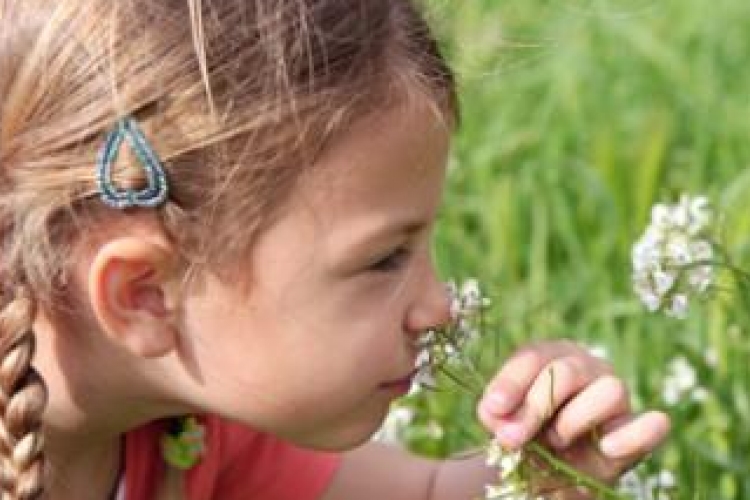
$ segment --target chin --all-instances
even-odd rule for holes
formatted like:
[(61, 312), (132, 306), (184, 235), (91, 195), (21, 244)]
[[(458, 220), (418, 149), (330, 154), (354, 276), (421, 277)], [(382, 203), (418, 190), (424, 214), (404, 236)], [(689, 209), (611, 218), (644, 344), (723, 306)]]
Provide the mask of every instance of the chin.
[(380, 428), (387, 413), (387, 410), (375, 418), (374, 416), (364, 419), (360, 415), (360, 419), (348, 421), (344, 423), (334, 424), (324, 429), (319, 429), (305, 436), (297, 436), (291, 440), (300, 446), (325, 451), (332, 451), (336, 452), (349, 450), (357, 447), (369, 441), (374, 433)]
[(322, 451), (339, 452), (347, 451), (358, 447), (368, 442), (377, 429), (374, 429), (369, 432), (357, 435), (345, 436), (324, 437), (322, 436), (316, 439), (312, 439), (307, 442), (299, 444), (303, 447)]

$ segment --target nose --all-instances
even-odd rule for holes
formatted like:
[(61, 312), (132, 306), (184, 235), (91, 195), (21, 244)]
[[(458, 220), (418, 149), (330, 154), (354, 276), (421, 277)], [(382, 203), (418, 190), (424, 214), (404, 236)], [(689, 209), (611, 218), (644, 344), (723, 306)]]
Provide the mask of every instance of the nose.
[(429, 329), (443, 327), (451, 321), (450, 308), (450, 296), (446, 284), (439, 279), (432, 264), (430, 262), (426, 275), (417, 286), (414, 294), (415, 298), (407, 313), (405, 329), (411, 334), (418, 335)]

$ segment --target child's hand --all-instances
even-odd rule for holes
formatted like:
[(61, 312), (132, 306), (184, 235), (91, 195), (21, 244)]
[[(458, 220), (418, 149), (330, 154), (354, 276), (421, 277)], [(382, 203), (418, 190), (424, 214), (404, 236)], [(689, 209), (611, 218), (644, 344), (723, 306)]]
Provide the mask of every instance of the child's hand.
[[(566, 341), (536, 343), (519, 350), (507, 361), (487, 388), (477, 410), (482, 423), (495, 434), (500, 443), (506, 448), (517, 449), (534, 438), (553, 450), (555, 454), (586, 474), (607, 482), (613, 482), (619, 475), (654, 449), (666, 436), (669, 430), (669, 419), (664, 413), (653, 411), (636, 416), (630, 410), (628, 390), (623, 381), (615, 376), (608, 364), (574, 343)], [(586, 498), (570, 488), (564, 499)]]

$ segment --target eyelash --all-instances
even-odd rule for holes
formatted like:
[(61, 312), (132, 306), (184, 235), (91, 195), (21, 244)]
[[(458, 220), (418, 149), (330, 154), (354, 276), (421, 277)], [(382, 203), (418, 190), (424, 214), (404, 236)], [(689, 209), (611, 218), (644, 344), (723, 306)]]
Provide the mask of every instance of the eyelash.
[(374, 272), (380, 272), (382, 273), (395, 271), (400, 269), (406, 261), (410, 253), (408, 249), (403, 248), (399, 248), (377, 261), (367, 267), (367, 271)]

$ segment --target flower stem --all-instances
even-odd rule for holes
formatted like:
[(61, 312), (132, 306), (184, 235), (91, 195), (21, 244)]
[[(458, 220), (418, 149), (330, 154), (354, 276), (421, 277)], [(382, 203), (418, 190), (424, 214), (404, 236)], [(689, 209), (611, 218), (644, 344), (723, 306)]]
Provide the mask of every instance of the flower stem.
[(598, 495), (596, 498), (600, 500), (627, 500), (627, 498), (603, 483), (593, 478), (582, 473), (562, 460), (558, 458), (543, 446), (536, 442), (531, 442), (526, 445), (528, 450), (543, 459), (552, 470), (564, 476), (576, 486), (581, 486)]
[[(629, 500), (629, 498), (621, 494), (594, 478), (584, 474), (557, 457), (543, 446), (534, 440), (525, 445), (527, 450), (542, 459), (551, 470), (563, 476), (572, 484), (576, 486), (581, 486), (598, 495), (597, 500)], [(476, 388), (476, 386), (463, 380), (457, 375), (444, 368), (441, 371), (455, 383), (473, 394), (475, 398), (480, 398), (482, 390)], [(471, 372), (477, 379), (481, 378), (477, 370), (469, 363), (465, 363), (463, 367), (470, 367)]]

